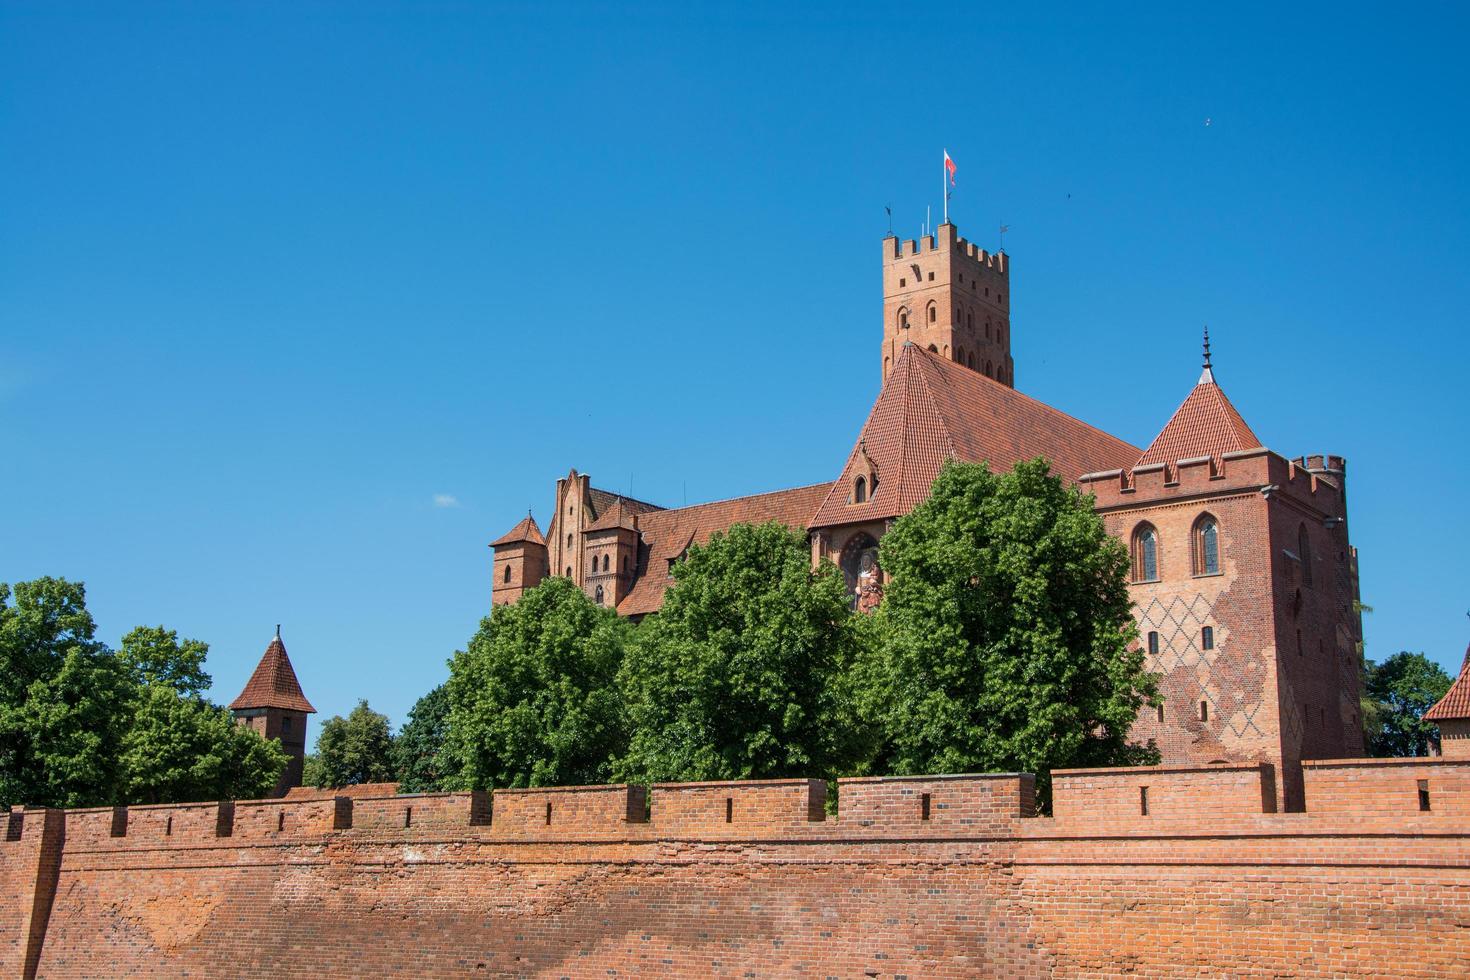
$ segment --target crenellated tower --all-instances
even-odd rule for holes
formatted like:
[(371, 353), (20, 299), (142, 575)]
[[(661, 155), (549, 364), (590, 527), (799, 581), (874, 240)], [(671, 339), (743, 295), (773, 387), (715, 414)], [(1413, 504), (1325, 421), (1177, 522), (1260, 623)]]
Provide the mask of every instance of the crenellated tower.
[(882, 376), (886, 379), (906, 342), (911, 342), (1013, 388), (1014, 368), (1011, 352), (1009, 265), (1006, 253), (990, 253), (959, 237), (953, 224), (945, 223), (919, 241), (902, 241), (891, 235), (883, 241), (884, 330), (881, 358)]

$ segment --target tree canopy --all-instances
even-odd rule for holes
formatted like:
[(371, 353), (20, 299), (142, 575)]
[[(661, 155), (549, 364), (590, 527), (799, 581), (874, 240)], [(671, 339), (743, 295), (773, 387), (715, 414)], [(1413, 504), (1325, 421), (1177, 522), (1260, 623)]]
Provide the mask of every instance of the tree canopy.
[(419, 699), (410, 710), (408, 718), (393, 742), (394, 765), (401, 793), (431, 792), (443, 789), (448, 761), (443, 753), (448, 727), (449, 703), (446, 685), (441, 684)]
[(316, 752), (311, 760), (311, 771), (304, 773), (303, 782), (323, 788), (337, 788), (356, 784), (388, 782), (394, 780), (393, 743), (388, 718), (370, 708), (366, 700), (360, 700), (347, 717), (333, 716), (322, 723), (316, 744)]
[(1422, 715), (1445, 695), (1453, 681), (1449, 674), (1423, 654), (1402, 651), (1377, 664), (1366, 662), (1365, 699), (1373, 708), (1364, 714), (1368, 753), (1373, 756), (1427, 756), (1429, 744), (1439, 736), (1435, 723), (1422, 721)]
[(287, 759), (280, 746), (233, 724), (228, 712), (205, 701), (202, 694), (210, 679), (202, 669), (208, 646), (161, 627), (140, 627), (128, 633), (116, 654), (95, 638), (95, 624), (85, 605), (85, 586), (54, 577), (0, 586), (0, 805), (76, 806), (186, 801), (257, 796), (273, 786)]
[(886, 739), (874, 761), (874, 771), (901, 774), (977, 771), (1028, 771), (1043, 774), (1056, 767), (1131, 764), (1157, 759), (1151, 748), (1128, 744), (1127, 734), (1142, 704), (1156, 701), (1156, 679), (1145, 671), (1126, 582), (1127, 556), (1124, 547), (1107, 532), (1090, 499), (1049, 473), (1048, 463), (1038, 458), (997, 476), (983, 465), (948, 462), (933, 484), (930, 498), (897, 521), (881, 541), (879, 561), (891, 581), (876, 615), (877, 640), (863, 664), (862, 695), (867, 716), (878, 724)]
[(632, 728), (629, 750), (616, 767), (619, 778), (647, 780), (746, 779), (840, 774), (856, 762), (862, 746), (844, 684), (857, 652), (857, 634), (841, 572), (829, 562), (812, 571), (809, 547), (801, 534), (775, 522), (759, 526), (737, 524), (690, 551), (673, 569), (674, 583), (659, 614), (642, 623), (629, 649), (619, 678)]
[(449, 716), (446, 755), (450, 770), (445, 782), (455, 788), (518, 787), (599, 783), (611, 778), (611, 761), (622, 752), (626, 737), (624, 714), (615, 680), (631, 625), (610, 610), (596, 605), (569, 579), (554, 577), (527, 591), (516, 604), (498, 607), (482, 623), (466, 649), (453, 655), (447, 686)]

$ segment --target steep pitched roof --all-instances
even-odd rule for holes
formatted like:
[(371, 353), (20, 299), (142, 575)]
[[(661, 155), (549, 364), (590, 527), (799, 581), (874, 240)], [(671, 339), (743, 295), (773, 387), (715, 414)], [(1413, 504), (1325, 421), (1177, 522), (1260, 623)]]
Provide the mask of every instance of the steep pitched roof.
[(1261, 443), (1215, 381), (1211, 367), (1206, 365), (1198, 383), (1161, 431), (1134, 465), (1139, 466), (1160, 463), (1172, 464), (1182, 459), (1206, 456), (1218, 458), (1224, 453), (1257, 448)]
[(1423, 715), (1423, 719), (1432, 721), (1457, 720), (1470, 718), (1470, 647), (1467, 647), (1466, 655), (1459, 673), (1444, 697)]
[(616, 502), (620, 502), (633, 513), (638, 514), (665, 509), (659, 505), (635, 499), (624, 495), (594, 487), (589, 487), (589, 500), (594, 514), (601, 515)]
[(585, 530), (589, 532), (623, 527), (635, 530), (638, 526), (637, 514), (641, 512), (633, 510), (632, 502), (626, 498), (619, 496)]
[(508, 532), (491, 543), (491, 548), (509, 544), (526, 542), (545, 546), (545, 539), (533, 517), (528, 513), (527, 517), (523, 519)]
[[(926, 499), (944, 461), (951, 456), (970, 462), (986, 462), (996, 471), (1008, 469), (1021, 460), (1045, 456), (1057, 474), (1070, 482), (1088, 472), (1129, 466), (1137, 457), (1138, 448), (994, 380), (915, 345), (906, 345), (882, 388), (839, 479), (810, 522), (815, 527), (901, 516)], [(848, 504), (855, 473), (864, 465), (864, 451), (877, 472), (877, 488), (867, 504)]]
[(278, 628), (277, 632), (241, 693), (229, 706), (230, 710), (264, 708), (274, 708), (315, 713), (315, 709), (305, 697), (281, 639)]
[(830, 490), (831, 484), (824, 483), (815, 485), (643, 514), (638, 521), (646, 551), (646, 563), (632, 589), (617, 606), (621, 615), (637, 615), (659, 611), (666, 591), (673, 582), (668, 573), (668, 560), (679, 557), (690, 544), (703, 544), (717, 531), (725, 530), (735, 523), (762, 523), (775, 520), (796, 529), (804, 529), (817, 506)]

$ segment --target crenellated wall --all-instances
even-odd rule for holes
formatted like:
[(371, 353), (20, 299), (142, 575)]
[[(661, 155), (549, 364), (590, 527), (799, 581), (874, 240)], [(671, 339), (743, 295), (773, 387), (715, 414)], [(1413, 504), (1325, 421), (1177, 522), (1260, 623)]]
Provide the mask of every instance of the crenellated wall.
[(1054, 772), (1054, 817), (1034, 816), (1034, 779), (1023, 774), (845, 779), (828, 807), (826, 783), (810, 780), (588, 787), (28, 812), (7, 818), (0, 848), (0, 976), (637, 976), (1037, 977), (1135, 974), (1145, 976), (1462, 976), (1470, 955), (1470, 762), (1437, 759), (1305, 763), (1307, 812), (1279, 812), (1275, 772), (1268, 764)]

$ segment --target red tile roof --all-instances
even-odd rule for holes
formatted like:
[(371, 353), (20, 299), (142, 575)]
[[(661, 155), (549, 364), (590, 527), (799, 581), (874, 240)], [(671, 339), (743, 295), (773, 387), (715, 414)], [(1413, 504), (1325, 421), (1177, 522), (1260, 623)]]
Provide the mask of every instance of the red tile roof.
[(735, 523), (762, 523), (774, 520), (804, 531), (812, 514), (831, 488), (831, 483), (815, 485), (666, 510), (654, 511), (639, 516), (638, 523), (646, 549), (646, 563), (632, 589), (617, 606), (621, 615), (637, 615), (655, 612), (662, 607), (665, 590), (673, 583), (668, 574), (668, 561), (682, 554), (691, 543), (704, 544), (717, 531), (725, 530)]
[(541, 545), (545, 545), (545, 538), (532, 516), (529, 514), (508, 532), (490, 544), (492, 548), (515, 543), (527, 542)]
[(274, 708), (315, 713), (315, 709), (305, 698), (278, 631), (265, 652), (242, 692), (229, 706), (230, 710), (264, 708)]
[[(901, 516), (925, 499), (944, 461), (951, 456), (970, 462), (988, 462), (994, 471), (1006, 470), (1022, 460), (1045, 456), (1057, 474), (1072, 482), (1087, 472), (1126, 467), (1138, 458), (1138, 448), (1002, 384), (915, 345), (906, 345), (880, 392), (842, 473), (810, 523), (812, 528)], [(847, 503), (864, 449), (877, 471), (877, 490), (864, 505)]]
[[(628, 499), (619, 496), (584, 530), (595, 531), (622, 527), (632, 529), (638, 529), (637, 515), (641, 512), (635, 510)], [(642, 513), (657, 509), (650, 506)]]
[(1209, 456), (1219, 458), (1223, 453), (1257, 448), (1262, 444), (1215, 382), (1211, 368), (1206, 367), (1198, 383), (1161, 431), (1134, 465), (1139, 466), (1160, 463), (1172, 464), (1182, 459)]
[(1423, 715), (1424, 720), (1436, 721), (1470, 719), (1470, 647), (1467, 647), (1466, 655), (1459, 673), (1444, 697)]

